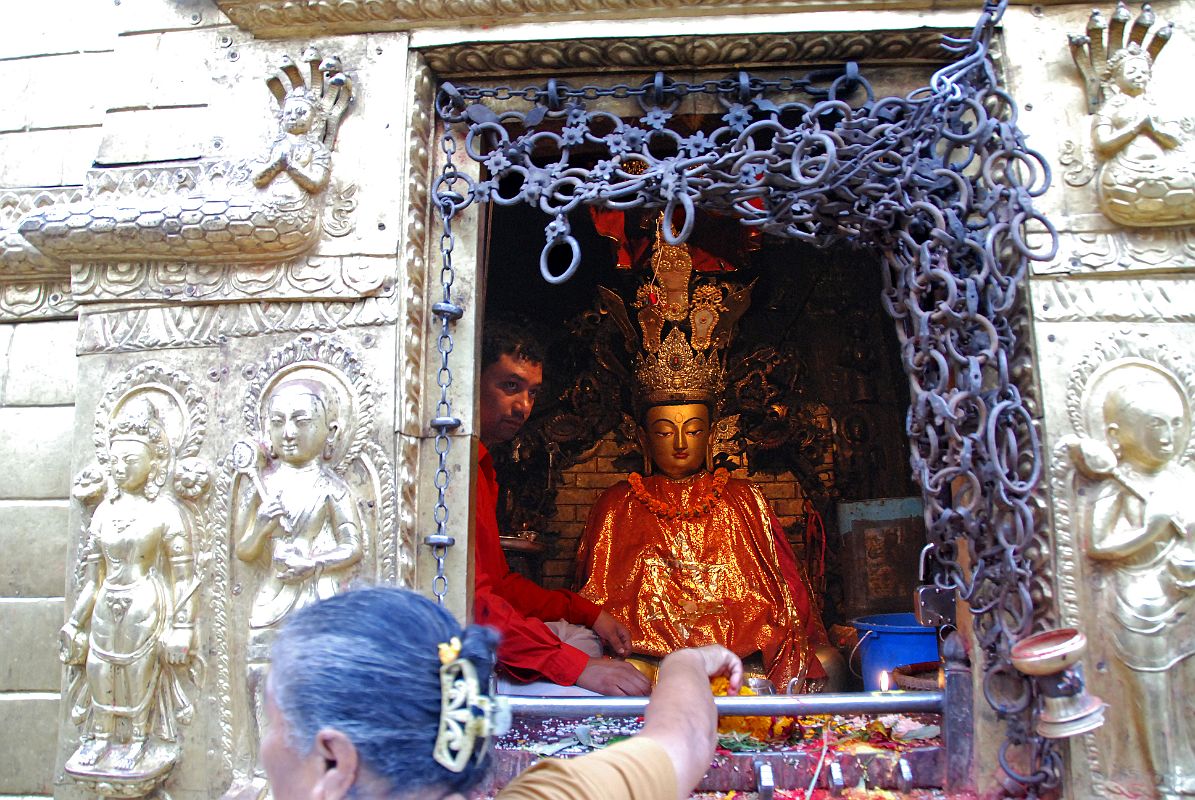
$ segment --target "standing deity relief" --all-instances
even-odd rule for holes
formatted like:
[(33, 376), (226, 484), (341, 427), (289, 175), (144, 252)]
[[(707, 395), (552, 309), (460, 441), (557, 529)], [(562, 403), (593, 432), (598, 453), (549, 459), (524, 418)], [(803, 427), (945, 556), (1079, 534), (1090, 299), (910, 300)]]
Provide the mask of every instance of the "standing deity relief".
[(67, 705), (72, 723), (78, 727), (79, 744), (64, 764), (67, 775), (100, 796), (137, 797), (148, 794), (168, 778), (183, 751), (179, 725), (192, 722), (194, 694), (205, 685), (205, 663), (201, 654), (206, 566), (212, 536), (205, 505), (211, 470), (197, 455), (205, 434), (207, 406), (186, 375), (150, 361), (126, 373), (104, 396), (96, 411), (94, 437), (97, 463), (77, 476), (72, 494), (91, 511), (78, 552), (74, 600), (60, 634), (61, 658), (67, 665)]
[(1195, 132), (1195, 119), (1183, 113), (1182, 98), (1156, 98), (1151, 86), (1155, 62), (1172, 35), (1172, 23), (1156, 29), (1156, 16), (1147, 3), (1135, 20), (1122, 1), (1108, 21), (1098, 10), (1092, 12), (1084, 34), (1069, 36), (1070, 51), (1083, 83), (1091, 125), (1092, 146), (1097, 162), (1093, 169), (1082, 149), (1068, 142), (1061, 163), (1070, 168), (1064, 175), (1068, 184), (1081, 187), (1096, 178), (1099, 208), (1111, 221), (1130, 227), (1183, 226), (1195, 222), (1195, 173), (1192, 143)]
[[(135, 174), (151, 182), (157, 191), (111, 191), (115, 170), (103, 170), (105, 181), (90, 181), (88, 195), (81, 200), (34, 209), (20, 218), (11, 229), (0, 230), (0, 267), (40, 263), (67, 265), (72, 262), (177, 262), (222, 264), (280, 262), (311, 250), (326, 226), (336, 236), (351, 230), (350, 215), (355, 204), (351, 187), (328, 192), (336, 135), (353, 99), (352, 84), (336, 57), (324, 58), (312, 47), (303, 54), (306, 71), (284, 56), (277, 72), (265, 81), (278, 106), (278, 130), (266, 152), (258, 158), (237, 162), (203, 162), (197, 169), (141, 170)], [(325, 194), (331, 194), (331, 218), (324, 224)]]
[(242, 410), (247, 435), (234, 445), (229, 460), (234, 473), (231, 483), (231, 546), (241, 566), (237, 582), (246, 586), (246, 713), (250, 752), (257, 752), (264, 717), (263, 692), (270, 647), (282, 623), (294, 611), (344, 590), (353, 580), (411, 584), (412, 554), (409, 546), (399, 548), (395, 538), (394, 470), (374, 436), (375, 402), (372, 385), (354, 353), (335, 339), (307, 334), (270, 355), (263, 364), (246, 371), (251, 380)]
[(1113, 787), (1151, 784), (1161, 798), (1195, 797), (1195, 601), (1195, 506), (1189, 489), (1194, 483), (1191, 399), (1195, 394), (1195, 372), (1164, 346), (1124, 336), (1107, 343), (1073, 370), (1067, 398), (1073, 433), (1060, 441), (1054, 461), (1058, 566), (1065, 615), (1092, 638), (1098, 695), (1119, 698), (1110, 714), (1121, 715), (1109, 732), (1095, 734), (1087, 743), (1093, 786), (1109, 797)]

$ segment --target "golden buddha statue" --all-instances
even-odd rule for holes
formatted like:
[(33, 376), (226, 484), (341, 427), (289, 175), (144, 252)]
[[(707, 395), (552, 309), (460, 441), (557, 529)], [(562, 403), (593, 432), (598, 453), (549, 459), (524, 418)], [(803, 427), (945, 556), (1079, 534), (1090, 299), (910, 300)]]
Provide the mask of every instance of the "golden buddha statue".
[(253, 714), (249, 733), (256, 753), (265, 717), (263, 683), (268, 670), (269, 650), (280, 627), (291, 612), (338, 593), (347, 585), (364, 552), (362, 524), (352, 489), (335, 468), (340, 438), (346, 427), (336, 389), (327, 381), (311, 377), (287, 377), (277, 383), (262, 399), (261, 430), (267, 438), (264, 469), (259, 469), (262, 453), (257, 445), (243, 441), (234, 448), (233, 461), (238, 473), (233, 489), (237, 500), (233, 530), (236, 558), (256, 567), (259, 581), (249, 615), (246, 675), (249, 700)]
[(712, 468), (712, 416), (725, 369), (719, 353), (729, 342), (731, 329), (745, 308), (749, 287), (735, 290), (708, 279), (688, 291), (692, 271), (685, 246), (669, 246), (657, 235), (652, 280), (638, 291), (638, 336), (623, 303), (612, 291), (601, 289), (605, 307), (639, 353), (636, 359), (637, 401), (645, 469), (605, 491), (591, 510), (578, 555), (582, 594), (629, 627), (635, 654), (660, 657), (681, 648), (717, 643), (744, 657), (761, 654), (765, 673), (782, 691), (794, 680), (796, 690), (828, 676), (817, 650), (830, 662), (834, 659), (809, 583), (759, 487)]

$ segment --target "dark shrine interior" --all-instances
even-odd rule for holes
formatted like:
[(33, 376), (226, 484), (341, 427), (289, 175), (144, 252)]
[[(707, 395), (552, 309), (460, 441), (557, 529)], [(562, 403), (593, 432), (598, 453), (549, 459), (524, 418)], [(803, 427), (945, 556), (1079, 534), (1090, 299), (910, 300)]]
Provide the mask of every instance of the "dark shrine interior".
[[(826, 249), (770, 235), (759, 235), (736, 271), (716, 276), (740, 286), (754, 282), (750, 304), (728, 349), (722, 418), (734, 420), (717, 462), (760, 484), (822, 601), (826, 628), (866, 614), (910, 611), (919, 553), (926, 540), (916, 485), (911, 481), (904, 424), (909, 396), (894, 325), (882, 306), (883, 278), (876, 253), (844, 243)], [(547, 215), (534, 206), (486, 204), (485, 315), (515, 318), (530, 325), (546, 345), (545, 387), (527, 425), (511, 444), (493, 453), (503, 495), (498, 520), (504, 533), (534, 532), (539, 550), (530, 561), (508, 549), (511, 566), (550, 587), (572, 587), (578, 539), (584, 527), (584, 498), (569, 470), (596, 460), (610, 485), (643, 465), (633, 437), (631, 359), (598, 303), (598, 285), (632, 298), (643, 274), (617, 268), (614, 241), (599, 234), (585, 207), (568, 219), (580, 247), (581, 264), (569, 281), (553, 286), (539, 274)], [(553, 274), (566, 270), (570, 248), (560, 245), (548, 255)], [(740, 226), (731, 219), (707, 219), (716, 235)], [(578, 510), (565, 512), (560, 501), (566, 497)]]

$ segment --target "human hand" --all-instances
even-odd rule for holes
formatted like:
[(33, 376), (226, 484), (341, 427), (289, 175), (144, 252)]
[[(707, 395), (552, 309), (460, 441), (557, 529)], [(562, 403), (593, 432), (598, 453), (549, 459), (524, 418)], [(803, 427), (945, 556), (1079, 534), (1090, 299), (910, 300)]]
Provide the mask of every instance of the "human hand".
[(285, 532), (290, 534), (290, 528), (288, 512), (279, 494), (266, 501), (263, 501), (259, 507), (257, 517), (259, 526), (269, 526), (276, 523)]
[(605, 644), (617, 655), (623, 657), (629, 655), (631, 651), (631, 635), (626, 627), (606, 611), (602, 611), (594, 622), (592, 629)]
[(647, 695), (650, 691), (651, 685), (646, 676), (627, 662), (606, 658), (590, 658), (588, 664), (576, 681), (576, 685), (604, 695)]
[(680, 656), (689, 652), (694, 658), (699, 659), (699, 667), (709, 678), (721, 676), (728, 679), (728, 694), (733, 695), (737, 694), (742, 685), (743, 675), (743, 666), (740, 658), (723, 646), (712, 644), (701, 647), (677, 651), (668, 658)]
[(188, 660), (192, 646), (193, 628), (172, 628), (163, 635), (163, 647), (166, 661), (171, 664), (183, 664)]

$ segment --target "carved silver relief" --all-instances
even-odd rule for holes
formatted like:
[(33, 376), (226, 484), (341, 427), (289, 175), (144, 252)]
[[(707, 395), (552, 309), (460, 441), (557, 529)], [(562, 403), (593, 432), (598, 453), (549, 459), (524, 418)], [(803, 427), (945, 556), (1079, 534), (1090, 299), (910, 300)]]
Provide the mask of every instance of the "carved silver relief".
[(66, 774), (90, 791), (103, 796), (136, 797), (147, 795), (169, 778), (181, 755), (181, 726), (192, 722), (196, 690), (204, 685), (205, 663), (201, 653), (204, 596), (211, 536), (206, 504), (211, 469), (198, 455), (205, 434), (207, 405), (186, 374), (150, 361), (127, 372), (105, 395), (96, 409), (94, 437), (96, 463), (76, 476), (72, 494), (91, 511), (84, 530), (75, 577), (77, 595), (60, 634), (61, 656), (68, 669), (66, 698), (72, 721), (78, 726), (80, 743), (65, 763)]
[[(324, 58), (311, 48), (303, 56), (307, 74), (287, 58), (266, 82), (278, 105), (279, 128), (266, 153), (248, 162), (215, 161), (171, 170), (133, 170), (133, 181), (148, 184), (143, 191), (112, 192), (103, 182), (122, 184), (122, 178), (108, 175), (93, 181), (84, 200), (34, 209), (0, 233), (0, 267), (35, 265), (41, 270), (63, 270), (70, 261), (139, 262), (172, 261), (221, 264), (279, 262), (307, 252), (319, 238), (325, 190), (329, 184), (333, 148), (339, 126), (352, 104), (352, 87), (337, 58)], [(341, 198), (332, 226), (345, 226), (344, 214), (351, 210)]]
[(1084, 35), (1070, 36), (1070, 50), (1084, 85), (1091, 122), (1092, 151), (1097, 162), (1093, 169), (1089, 155), (1068, 142), (1062, 155), (1067, 183), (1079, 187), (1095, 177), (1100, 209), (1110, 220), (1126, 226), (1145, 227), (1184, 225), (1195, 221), (1195, 172), (1192, 168), (1192, 143), (1195, 139), (1195, 121), (1181, 109), (1184, 98), (1156, 98), (1150, 86), (1155, 62), (1171, 36), (1172, 24), (1155, 28), (1156, 19), (1148, 4), (1135, 20), (1122, 1), (1108, 21), (1098, 10), (1093, 11)]
[[(256, 754), (263, 717), (262, 695), (270, 645), (286, 618), (299, 608), (342, 591), (355, 580), (410, 584), (413, 561), (412, 545), (396, 541), (396, 504), (393, 467), (376, 438), (374, 388), (356, 354), (337, 338), (306, 334), (270, 354), (264, 363), (245, 368), (249, 386), (241, 411), (246, 435), (235, 444), (228, 456), (231, 542), (246, 600), (246, 724), (250, 748)], [(243, 779), (260, 778), (260, 767), (253, 765)]]
[(1136, 792), (1168, 798), (1195, 796), (1195, 715), (1191, 699), (1195, 689), (1195, 504), (1190, 488), (1195, 484), (1195, 444), (1191, 439), (1191, 399), (1195, 394), (1195, 373), (1182, 357), (1144, 335), (1128, 331), (1105, 342), (1071, 371), (1066, 396), (1071, 431), (1055, 448), (1052, 466), (1055, 501), (1057, 579), (1065, 624), (1085, 629), (1092, 641), (1093, 689), (1112, 702), (1113, 725), (1085, 737), (1083, 745), (1092, 788), (1103, 796)]

